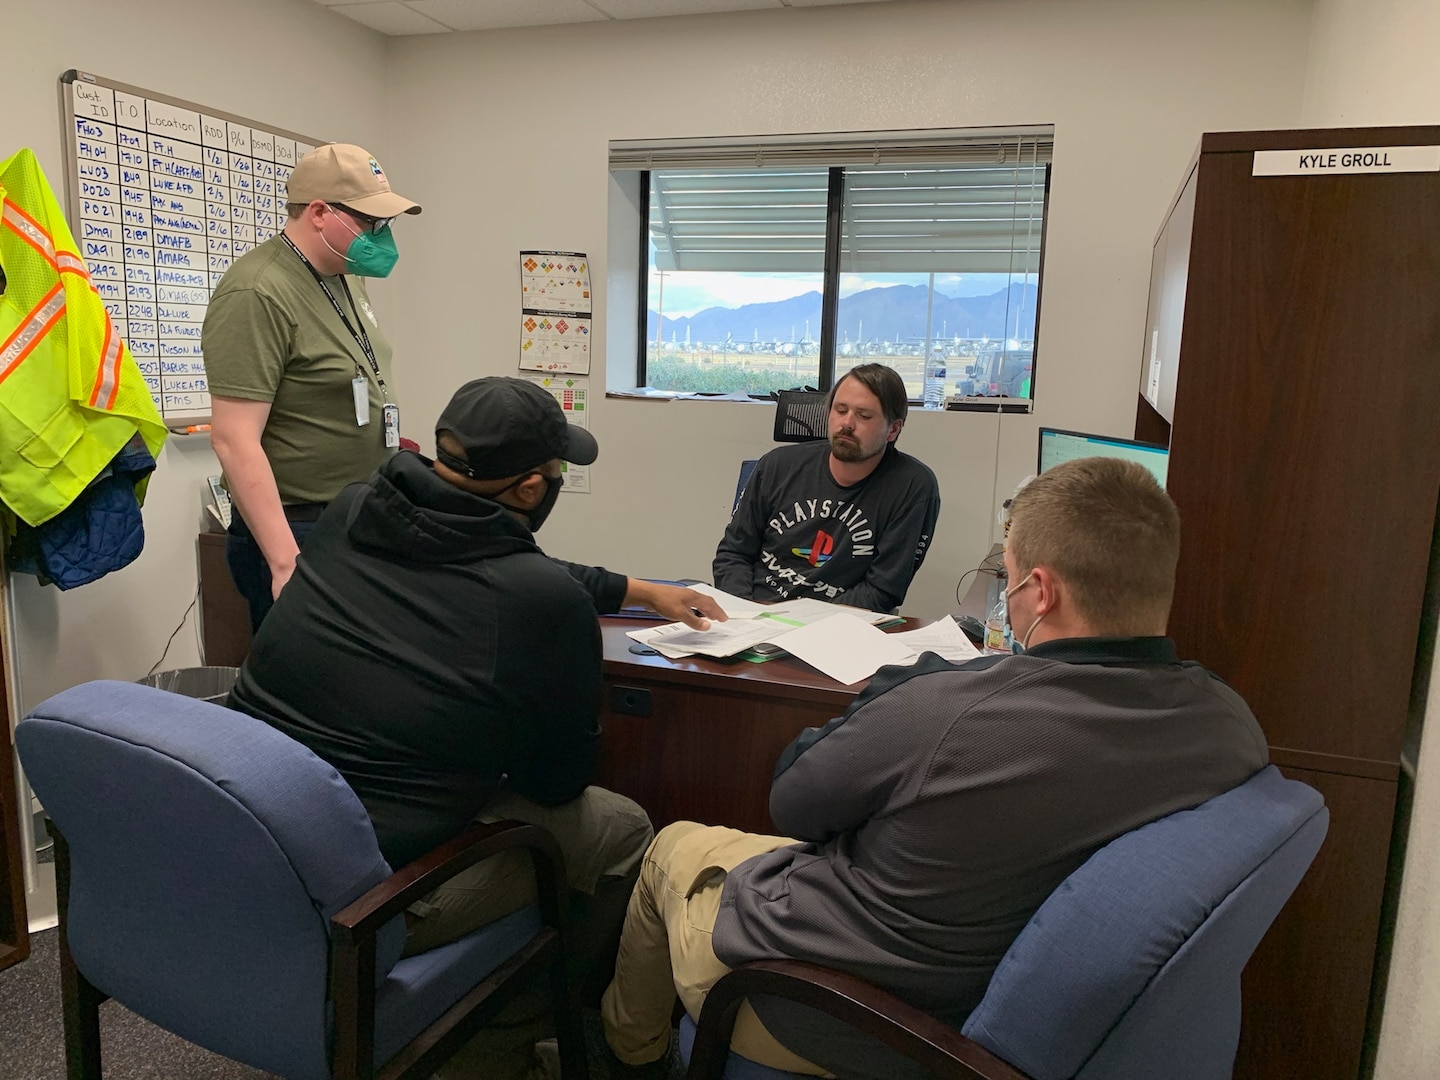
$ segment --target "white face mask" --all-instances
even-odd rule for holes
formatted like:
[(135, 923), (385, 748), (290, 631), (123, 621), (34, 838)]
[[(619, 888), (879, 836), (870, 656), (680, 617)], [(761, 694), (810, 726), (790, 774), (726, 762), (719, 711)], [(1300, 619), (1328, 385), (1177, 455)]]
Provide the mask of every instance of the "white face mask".
[(1009, 600), (1012, 595), (1022, 589), (1033, 578), (1034, 569), (1022, 581), (1013, 587), (1005, 591), (1004, 595), (1007, 601), (1005, 614), (1006, 626), (1012, 637), (1012, 652), (1020, 653), (1025, 651), (1028, 647), (1028, 642), (1033, 632), (1048, 612), (1037, 616), (1025, 633), (1017, 642), (1014, 638), (1013, 627), (1010, 622), (1010, 613)]

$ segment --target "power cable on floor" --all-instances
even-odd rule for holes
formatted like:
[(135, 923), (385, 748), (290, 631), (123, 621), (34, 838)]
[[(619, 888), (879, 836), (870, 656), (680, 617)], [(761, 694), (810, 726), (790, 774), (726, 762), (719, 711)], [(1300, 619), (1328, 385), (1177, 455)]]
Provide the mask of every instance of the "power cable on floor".
[(169, 637), (161, 656), (147, 672), (146, 677), (153, 675), (164, 661), (175, 638), (183, 627), (190, 614), (197, 606), (199, 595), (198, 582), (195, 595), (183, 614), (180, 621)]

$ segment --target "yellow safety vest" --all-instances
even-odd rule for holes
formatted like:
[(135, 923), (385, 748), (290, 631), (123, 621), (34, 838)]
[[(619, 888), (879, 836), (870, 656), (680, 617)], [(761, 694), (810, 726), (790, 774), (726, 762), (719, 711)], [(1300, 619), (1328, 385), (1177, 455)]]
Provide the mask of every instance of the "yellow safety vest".
[[(38, 526), (67, 507), (106, 466), (138, 430), (156, 460), (168, 434), (134, 358), (114, 328), (56, 200), (31, 150), (23, 149), (0, 165), (0, 266), (8, 283), (0, 302), (0, 500), (29, 525)], [(137, 498), (143, 498), (143, 482), (137, 486)]]

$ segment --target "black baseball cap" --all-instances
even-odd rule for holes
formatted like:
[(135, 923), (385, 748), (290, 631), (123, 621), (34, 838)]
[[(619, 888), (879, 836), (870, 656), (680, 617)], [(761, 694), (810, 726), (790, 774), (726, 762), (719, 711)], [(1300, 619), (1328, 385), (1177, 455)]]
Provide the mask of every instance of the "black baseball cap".
[(474, 479), (498, 479), (516, 476), (556, 458), (578, 465), (590, 465), (598, 456), (598, 443), (587, 430), (568, 422), (559, 404), (550, 393), (533, 382), (509, 377), (488, 377), (466, 383), (454, 395), (436, 423), (436, 434), (449, 431), (463, 447), (467, 459), (462, 463), (442, 454), (441, 460), (460, 471)]

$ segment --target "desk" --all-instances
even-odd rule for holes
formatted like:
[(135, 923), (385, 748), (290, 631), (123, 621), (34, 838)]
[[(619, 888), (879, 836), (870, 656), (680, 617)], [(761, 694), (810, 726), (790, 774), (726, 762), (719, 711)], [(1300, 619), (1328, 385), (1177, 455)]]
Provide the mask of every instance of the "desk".
[[(648, 624), (632, 619), (601, 618), (604, 647), (601, 760), (598, 784), (633, 798), (647, 811), (656, 829), (679, 819), (726, 825), (751, 832), (775, 833), (767, 810), (771, 777), (780, 752), (805, 728), (819, 726), (842, 713), (865, 683), (843, 686), (800, 661), (788, 657), (757, 664), (745, 661), (725, 662), (698, 657), (676, 660), (630, 653), (626, 632)], [(909, 619), (901, 630), (922, 624)]]

